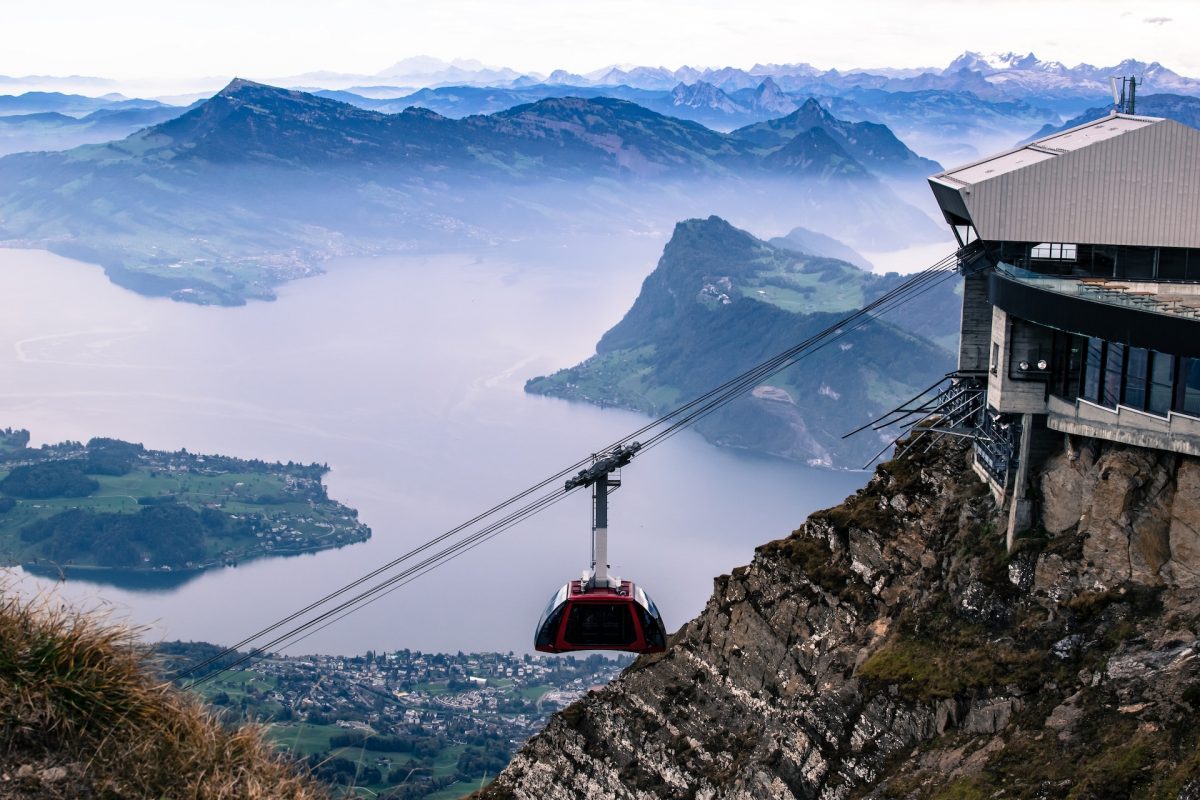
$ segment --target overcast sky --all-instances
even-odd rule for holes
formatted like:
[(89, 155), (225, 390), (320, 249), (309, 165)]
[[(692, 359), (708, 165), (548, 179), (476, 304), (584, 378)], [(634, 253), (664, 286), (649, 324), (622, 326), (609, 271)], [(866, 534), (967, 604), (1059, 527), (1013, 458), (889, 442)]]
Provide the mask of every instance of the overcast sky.
[(234, 75), (263, 78), (323, 70), (371, 74), (405, 57), (475, 58), (491, 65), (545, 73), (557, 67), (581, 72), (620, 62), (668, 66), (750, 66), (757, 62), (809, 62), (818, 67), (943, 66), (962, 50), (1034, 52), (1044, 59), (1108, 65), (1127, 57), (1160, 61), (1183, 74), (1200, 75), (1200, 48), (1195, 48), (1195, 34), (1200, 31), (1200, 3), (1193, 0), (1114, 1), (1110, 0), (846, 0), (815, 3), (802, 0), (264, 0), (4, 0), (0, 10), (0, 75), (75, 74), (144, 79)]

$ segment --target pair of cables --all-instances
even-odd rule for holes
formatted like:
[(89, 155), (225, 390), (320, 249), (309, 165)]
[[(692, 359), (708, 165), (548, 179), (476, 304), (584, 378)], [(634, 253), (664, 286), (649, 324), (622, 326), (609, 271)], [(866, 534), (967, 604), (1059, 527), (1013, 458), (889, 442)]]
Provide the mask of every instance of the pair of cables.
[(266, 653), (292, 646), (461, 556), (559, 502), (578, 488), (564, 488), (564, 479), (603, 454), (648, 435), (638, 454), (657, 446), (736, 399), (766, 379), (786, 369), (931, 290), (954, 275), (957, 254), (951, 254), (930, 267), (914, 275), (827, 328), (765, 360), (607, 446), (408, 551), (275, 622), (247, 636), (218, 653), (172, 674), (172, 680), (191, 679), (190, 685), (197, 686)]

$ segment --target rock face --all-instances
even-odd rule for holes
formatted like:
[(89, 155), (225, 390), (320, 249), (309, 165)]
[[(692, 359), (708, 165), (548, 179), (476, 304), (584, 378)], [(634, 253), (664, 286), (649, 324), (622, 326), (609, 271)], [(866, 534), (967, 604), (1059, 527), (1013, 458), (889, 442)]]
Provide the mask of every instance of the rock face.
[(1130, 580), (1149, 585), (1173, 585), (1190, 589), (1200, 586), (1200, 462), (1163, 452), (1113, 446), (1092, 440), (1080, 448), (1069, 446), (1049, 460), (1041, 477), (1043, 524), (1047, 532), (1058, 535), (1070, 532), (1081, 534), (1084, 576), (1098, 587), (1108, 588)]
[(1198, 514), (1200, 464), (1126, 447), (1072, 451), (1053, 458), (1044, 476), (1046, 537), (1027, 539), (1012, 557), (1005, 555), (1002, 523), (989, 495), (970, 472), (965, 448), (949, 445), (881, 466), (868, 486), (840, 506), (815, 514), (788, 538), (759, 547), (751, 564), (719, 578), (705, 611), (675, 634), (666, 653), (641, 657), (617, 681), (557, 714), (480, 796), (484, 798), (730, 798), (910, 798), (1200, 796), (1200, 640)]

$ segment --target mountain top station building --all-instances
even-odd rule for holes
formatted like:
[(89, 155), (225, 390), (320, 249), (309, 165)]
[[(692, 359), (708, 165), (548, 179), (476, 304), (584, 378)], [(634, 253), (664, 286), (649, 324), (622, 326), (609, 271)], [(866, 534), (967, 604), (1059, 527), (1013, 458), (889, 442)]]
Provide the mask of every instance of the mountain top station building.
[(980, 400), (970, 420), (976, 470), (1000, 502), (1010, 502), (1008, 541), (1032, 524), (1031, 471), (1066, 434), (1200, 456), (1200, 131), (1169, 120), (1116, 113), (1107, 117), (930, 177), (930, 186), (959, 243), (958, 266), (964, 277), (961, 337), (956, 386), (973, 388)]

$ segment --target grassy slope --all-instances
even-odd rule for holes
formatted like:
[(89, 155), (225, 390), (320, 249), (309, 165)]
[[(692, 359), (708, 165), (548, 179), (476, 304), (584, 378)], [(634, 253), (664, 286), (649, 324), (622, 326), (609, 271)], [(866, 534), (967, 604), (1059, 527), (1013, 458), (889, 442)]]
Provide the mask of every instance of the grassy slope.
[(206, 800), (230, 798), (315, 800), (327, 796), (323, 789), (299, 774), (265, 744), (257, 727), (226, 729), (191, 696), (151, 679), (142, 652), (129, 632), (56, 607), (29, 605), (10, 596), (0, 603), (0, 728), (5, 746), (0, 752), (0, 771), (14, 778), (5, 783), (5, 798), (66, 798), (89, 797), (155, 798), (184, 797)]

